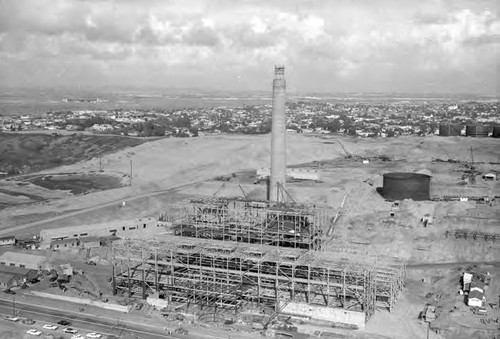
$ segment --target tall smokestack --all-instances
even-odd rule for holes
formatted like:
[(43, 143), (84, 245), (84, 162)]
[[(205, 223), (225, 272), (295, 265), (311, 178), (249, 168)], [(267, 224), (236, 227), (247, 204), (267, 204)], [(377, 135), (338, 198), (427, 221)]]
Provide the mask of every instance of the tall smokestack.
[(271, 168), (269, 194), (269, 200), (279, 202), (279, 195), (278, 184), (284, 187), (286, 180), (286, 117), (285, 112), (286, 90), (285, 70), (284, 66), (275, 66), (274, 69), (273, 90), (272, 105), (272, 121), (271, 144)]

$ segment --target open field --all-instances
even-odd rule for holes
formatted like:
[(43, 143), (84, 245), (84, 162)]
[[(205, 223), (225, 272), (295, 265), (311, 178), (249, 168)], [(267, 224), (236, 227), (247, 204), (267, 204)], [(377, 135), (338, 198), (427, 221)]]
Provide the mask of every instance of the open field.
[(65, 136), (40, 134), (22, 134), (0, 133), (0, 170), (8, 171), (9, 169), (21, 171), (25, 173), (37, 171), (84, 160), (89, 160), (97, 156), (110, 153), (126, 147), (130, 147), (138, 145), (144, 142), (144, 140), (127, 138), (123, 138), (119, 136), (108, 136), (104, 137), (93, 135), (69, 135)]
[[(376, 190), (382, 186), (382, 174), (387, 172), (429, 170), (433, 173), (431, 194), (436, 196), (455, 195), (477, 195), (500, 196), (500, 181), (485, 182), (478, 174), (475, 184), (457, 185), (465, 169), (464, 164), (447, 160), (467, 162), (470, 157), (470, 146), (474, 148), (474, 162), (480, 173), (500, 171), (499, 139), (486, 138), (405, 137), (394, 139), (367, 139), (345, 138), (340, 139), (352, 157), (347, 158), (336, 138), (325, 136), (309, 136), (290, 134), (287, 140), (287, 164), (318, 169), (321, 174), (321, 182), (296, 182), (287, 184), (287, 189), (297, 202), (321, 204), (338, 209), (343, 199), (347, 196), (344, 208), (326, 250), (360, 253), (369, 256), (396, 256), (409, 264), (424, 266), (409, 269), (406, 288), (393, 313), (378, 312), (368, 324), (365, 332), (384, 336), (402, 338), (425, 337), (427, 328), (416, 319), (427, 302), (437, 302), (441, 310), (441, 321), (435, 324), (436, 329), (442, 328), (441, 336), (432, 332), (430, 338), (457, 338), (469, 336), (490, 338), (492, 324), (484, 325), (469, 314), (469, 310), (455, 297), (458, 290), (457, 275), (470, 262), (478, 263), (477, 270), (486, 267), (496, 280), (500, 275), (498, 264), (483, 265), (500, 261), (500, 243), (481, 239), (458, 239), (444, 236), (446, 231), (469, 229), (499, 234), (500, 206), (497, 201), (491, 204), (478, 204), (474, 202), (418, 201), (404, 200), (392, 218), (392, 203), (386, 201)], [(103, 156), (104, 173), (96, 173), (96, 159), (67, 165), (26, 178), (28, 184), (16, 186), (26, 193), (44, 198), (29, 205), (10, 206), (0, 211), (1, 234), (36, 234), (43, 228), (88, 224), (146, 216), (157, 216), (176, 204), (193, 196), (246, 196), (253, 199), (265, 199), (265, 183), (254, 184), (256, 168), (269, 166), (269, 136), (245, 136), (237, 135), (182, 139), (161, 139)], [(52, 173), (77, 173), (81, 177), (105, 174), (124, 179), (131, 159), (133, 163), (132, 184), (86, 194), (74, 195), (58, 186), (41, 187), (32, 184), (41, 178), (58, 178)], [(433, 224), (426, 227), (420, 222), (425, 213), (434, 216)], [(368, 165), (361, 162), (363, 156), (372, 159)], [(432, 283), (423, 283), (421, 277), (428, 277)], [(14, 198), (22, 200), (30, 197), (21, 195)], [(425, 297), (430, 294), (440, 298)]]
[[(102, 155), (111, 153), (121, 149), (136, 146), (146, 141), (141, 139), (124, 138), (119, 136), (102, 136), (77, 134), (69, 135), (28, 134), (0, 133), (0, 172), (10, 173), (9, 176), (0, 181), (0, 209), (18, 205), (29, 205), (53, 199), (60, 199), (76, 194), (84, 194), (95, 191), (115, 188), (129, 183), (129, 167), (113, 172), (107, 171), (105, 162), (99, 159)], [(64, 164), (71, 164), (81, 161), (89, 161), (94, 164), (94, 170), (82, 173), (78, 171), (68, 172), (55, 171), (41, 175), (31, 174), (37, 171), (51, 169)]]

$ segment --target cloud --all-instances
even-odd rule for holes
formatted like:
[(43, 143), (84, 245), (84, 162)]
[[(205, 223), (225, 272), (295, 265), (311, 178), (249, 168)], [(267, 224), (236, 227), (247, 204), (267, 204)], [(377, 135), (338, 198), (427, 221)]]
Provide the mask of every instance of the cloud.
[[(229, 88), (244, 83), (259, 89), (268, 85), (273, 63), (285, 63), (291, 80), (299, 89), (352, 90), (370, 87), (378, 89), (377, 83), (394, 90), (402, 88), (422, 88), (431, 83), (451, 90), (450, 78), (466, 87), (473, 80), (495, 72), (486, 71), (498, 58), (500, 23), (494, 1), (459, 0), (451, 2), (440, 0), (427, 0), (416, 2), (408, 0), (377, 0), (370, 2), (339, 0), (333, 4), (328, 1), (302, 1), (294, 0), (264, 1), (152, 0), (147, 2), (104, 0), (80, 1), (53, 0), (0, 1), (0, 72), (15, 60), (26, 65), (18, 69), (20, 73), (37, 66), (50, 72), (60, 64), (73, 64), (72, 77), (79, 74), (83, 82), (91, 74), (104, 72), (110, 83), (133, 79), (136, 72), (143, 72), (140, 78), (161, 86), (183, 79), (188, 82), (196, 76), (208, 83), (223, 83)], [(488, 91), (493, 79), (488, 79), (479, 90)], [(42, 83), (46, 80), (40, 75), (32, 81)], [(239, 76), (243, 81), (232, 83)]]
[(500, 34), (485, 34), (487, 35), (482, 35), (471, 37), (468, 38), (464, 40), (464, 44), (466, 45), (477, 46), (489, 44), (500, 44)]

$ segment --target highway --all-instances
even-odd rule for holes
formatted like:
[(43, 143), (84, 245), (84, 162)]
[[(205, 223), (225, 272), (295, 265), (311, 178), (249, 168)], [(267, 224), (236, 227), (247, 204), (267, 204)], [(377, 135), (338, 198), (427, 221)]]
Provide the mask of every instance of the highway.
[[(44, 323), (55, 324), (60, 320), (65, 319), (72, 321), (70, 327), (78, 329), (79, 333), (98, 332), (104, 334), (120, 336), (125, 335), (136, 338), (182, 338), (178, 335), (174, 335), (170, 336), (160, 328), (156, 326), (149, 326), (142, 324), (131, 324), (122, 320), (82, 313), (81, 314), (57, 309), (24, 303), (16, 300), (15, 305), (16, 313), (21, 317), (34, 319), (38, 323), (28, 327), (41, 329)], [(3, 319), (5, 315), (13, 316), (13, 300), (0, 299), (0, 313)], [(55, 331), (43, 330), (45, 334), (57, 332), (62, 333), (63, 326), (58, 325), (59, 329)], [(0, 321), (8, 321), (4, 319)]]
[[(36, 328), (41, 330), (45, 334), (56, 334), (63, 335), (62, 330), (65, 326), (59, 326), (58, 330), (54, 331), (42, 329), (43, 324), (55, 324), (60, 320), (65, 319), (71, 321), (70, 327), (78, 329), (79, 333), (84, 335), (90, 332), (96, 332), (108, 335), (114, 335), (118, 337), (140, 339), (174, 338), (213, 339), (230, 338), (229, 332), (217, 328), (195, 327), (185, 327), (189, 332), (189, 336), (174, 333), (169, 335), (161, 325), (152, 325), (144, 323), (133, 322), (115, 317), (96, 316), (85, 312), (76, 312), (45, 306), (33, 304), (23, 301), (19, 301), (17, 295), (15, 298), (15, 310), (19, 317), (24, 318), (30, 318), (36, 321), (36, 324), (30, 326), (18, 323), (20, 328)], [(13, 299), (0, 297), (0, 329), (2, 322), (7, 322), (4, 317), (13, 315)], [(238, 332), (239, 338), (251, 338), (255, 337), (255, 333)], [(176, 327), (169, 327), (173, 331)]]

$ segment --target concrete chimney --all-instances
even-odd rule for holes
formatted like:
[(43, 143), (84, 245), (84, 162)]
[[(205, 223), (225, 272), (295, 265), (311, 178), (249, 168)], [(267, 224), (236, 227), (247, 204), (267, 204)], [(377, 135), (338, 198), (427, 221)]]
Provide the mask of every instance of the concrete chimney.
[(285, 70), (284, 66), (275, 66), (274, 69), (273, 90), (272, 105), (272, 120), (271, 143), (271, 171), (270, 176), (269, 199), (271, 201), (280, 201), (278, 186), (279, 184), (284, 187), (286, 182), (286, 117), (285, 113), (286, 91), (286, 82), (284, 74)]

